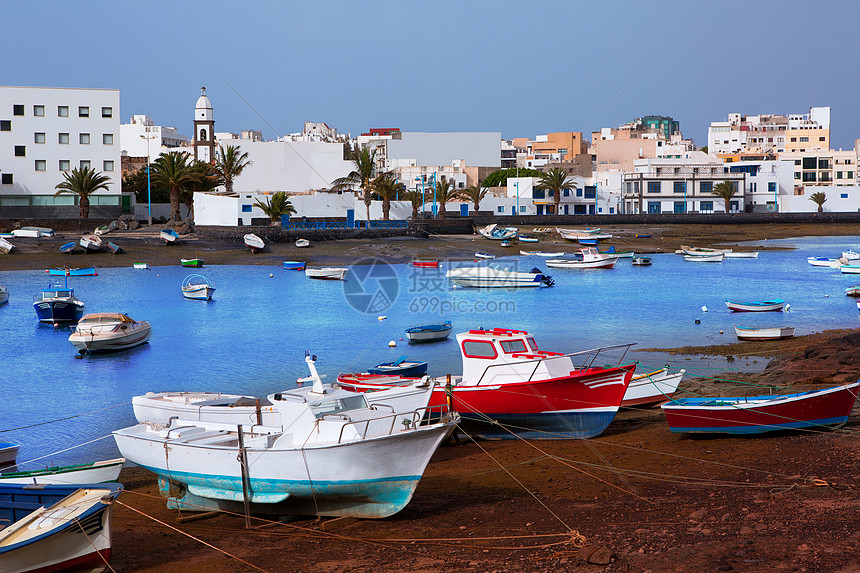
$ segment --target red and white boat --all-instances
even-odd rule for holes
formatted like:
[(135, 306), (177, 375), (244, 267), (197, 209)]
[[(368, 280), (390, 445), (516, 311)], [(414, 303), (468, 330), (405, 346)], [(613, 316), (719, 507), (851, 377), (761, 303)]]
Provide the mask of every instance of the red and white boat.
[[(432, 378), (435, 386), (429, 407), (448, 404), (461, 415), (463, 427), (475, 429), (475, 434), (500, 438), (522, 437), (551, 439), (564, 438), (586, 438), (599, 435), (610, 423), (617, 412), (633, 375), (635, 364), (620, 364), (631, 344), (565, 354), (539, 350), (533, 336), (526, 331), (496, 328), (492, 330), (472, 330), (456, 335), (463, 362), (463, 375)], [(374, 391), (412, 383), (412, 379), (393, 376), (361, 374), (341, 374), (338, 378), (339, 385), (353, 391)], [(616, 366), (594, 366), (608, 362), (613, 351), (621, 354)]]
[(412, 259), (412, 267), (427, 268), (437, 268), (441, 265), (438, 259)]

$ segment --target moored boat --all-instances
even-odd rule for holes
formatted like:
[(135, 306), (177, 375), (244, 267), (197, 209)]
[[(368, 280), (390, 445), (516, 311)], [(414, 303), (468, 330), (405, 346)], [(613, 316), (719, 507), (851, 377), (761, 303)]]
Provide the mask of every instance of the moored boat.
[(652, 406), (672, 399), (685, 373), (684, 369), (674, 373), (667, 367), (654, 372), (634, 375), (629, 384), (621, 403), (621, 407), (638, 406)]
[(560, 257), (564, 256), (565, 252), (553, 252), (531, 251), (525, 251), (521, 250), (520, 254), (524, 256), (537, 256), (547, 258), (556, 257)]
[(531, 237), (527, 235), (518, 235), (518, 241), (522, 242), (531, 243), (537, 243), (539, 242), (539, 238), (535, 237)]
[(571, 241), (580, 242), (580, 239), (593, 240), (599, 241), (612, 238), (611, 234), (601, 232), (601, 229), (585, 230), (570, 229), (556, 228), (556, 230), (563, 239)]
[(283, 261), (283, 268), (287, 270), (305, 271), (306, 266), (306, 262), (300, 261)]
[(482, 259), (488, 259), (490, 260), (495, 258), (495, 255), (490, 254), (482, 252), (476, 252), (474, 256), (477, 258)]
[(725, 258), (758, 258), (760, 252), (727, 252), (723, 253)]
[(13, 230), (11, 235), (18, 237), (34, 238), (45, 237), (53, 237), (55, 234), (54, 230), (50, 228), (38, 227), (22, 227), (22, 228)]
[(450, 320), (442, 324), (435, 324), (412, 327), (405, 330), (406, 335), (410, 343), (429, 342), (433, 342), (448, 339), (452, 330), (452, 326)]
[(198, 258), (194, 258), (192, 259), (181, 259), (180, 263), (182, 267), (195, 268), (203, 268), (205, 264), (205, 260)]
[(551, 228), (544, 228), (540, 227), (542, 228), (533, 228), (531, 232), (532, 234), (536, 234), (545, 235), (549, 234), (552, 232)]
[(70, 242), (62, 245), (59, 249), (61, 253), (66, 254), (70, 254), (74, 252), (78, 244), (74, 242)]
[(405, 377), (417, 378), (422, 376), (426, 373), (428, 365), (427, 361), (409, 361), (406, 356), (403, 356), (392, 362), (378, 364), (377, 366), (368, 369), (368, 374), (376, 374), (393, 375)]
[(0, 237), (0, 254), (8, 254), (14, 247), (14, 245), (4, 238)]
[(631, 264), (634, 266), (649, 266), (653, 263), (650, 257), (643, 256), (633, 257)]
[(148, 264), (149, 263), (133, 263), (133, 268), (141, 270), (149, 270), (150, 268)]
[(580, 249), (582, 259), (551, 259), (546, 261), (547, 267), (556, 268), (589, 269), (603, 268), (612, 269), (618, 260), (616, 256), (608, 254), (599, 253), (596, 248), (590, 247)]
[(438, 268), (441, 262), (437, 259), (413, 259), (411, 263), (413, 267), (426, 268)]
[(41, 323), (53, 324), (75, 322), (81, 318), (85, 306), (83, 302), (75, 297), (74, 290), (65, 283), (64, 285), (54, 284), (34, 296), (33, 306)]
[(791, 326), (777, 327), (761, 328), (738, 326), (734, 326), (736, 335), (739, 340), (776, 340), (795, 337), (796, 327)]
[(530, 272), (518, 272), (497, 264), (490, 264), (486, 266), (460, 267), (447, 271), (446, 276), (454, 285), (462, 287), (487, 288), (513, 288), (530, 287), (553, 286), (554, 282), (548, 275), (544, 275), (540, 270), (534, 269)]
[(781, 299), (771, 299), (773, 300), (759, 301), (724, 301), (729, 310), (736, 312), (755, 312), (782, 311), (786, 306), (786, 302)]
[(690, 262), (722, 262), (725, 257), (725, 253), (717, 253), (719, 254), (702, 255), (700, 254), (692, 255), (684, 254), (684, 260)]
[(860, 252), (855, 251), (851, 249), (842, 252), (842, 258), (847, 259), (845, 260), (851, 261), (860, 260)]
[(810, 265), (818, 267), (836, 268), (840, 266), (840, 262), (839, 259), (830, 258), (822, 257), (808, 257), (807, 261)]
[(150, 337), (151, 329), (150, 323), (145, 321), (136, 321), (122, 313), (90, 313), (83, 316), (78, 322), (73, 333), (69, 336), (69, 340), (81, 353), (104, 352), (124, 350), (146, 343)]
[(161, 230), (159, 235), (161, 240), (165, 242), (165, 246), (169, 245), (174, 244), (179, 240), (179, 235), (174, 229), (166, 228)]
[(105, 246), (101, 237), (97, 235), (92, 234), (88, 235), (84, 235), (79, 242), (81, 247), (87, 252), (91, 251), (96, 252), (103, 250)]
[(14, 465), (16, 462), (18, 452), (20, 447), (18, 444), (6, 442), (0, 442), (0, 468)]
[(117, 481), (125, 460), (123, 457), (109, 460), (99, 461), (90, 463), (64, 466), (53, 466), (35, 470), (25, 471), (6, 472), (0, 473), (0, 485), (7, 484), (97, 484)]
[(72, 268), (64, 267), (66, 268), (52, 269), (47, 269), (46, 272), (53, 276), (99, 276), (95, 267), (79, 268)]
[(7, 287), (6, 287), (2, 284), (0, 284), (0, 305), (7, 303), (9, 299), (9, 293)]
[(852, 287), (848, 287), (845, 289), (845, 293), (847, 296), (856, 297), (860, 297), (860, 286), (850, 286)]
[(305, 248), (310, 246), (310, 241), (307, 239), (300, 239), (302, 238), (295, 240), (295, 246), (299, 248)]
[(632, 258), (636, 255), (634, 251), (616, 251), (615, 246), (611, 246), (605, 251), (599, 251), (600, 253), (614, 256), (617, 258)]
[(500, 243), (500, 247), (510, 247), (512, 243), (508, 240), (502, 240)]
[(201, 275), (197, 274), (186, 276), (181, 286), (181, 292), (185, 298), (195, 300), (211, 300), (213, 294), (216, 289), (214, 283)]
[(256, 253), (264, 249), (265, 244), (262, 238), (255, 234), (247, 234), (243, 237), (245, 246), (253, 253)]
[(739, 397), (714, 397), (684, 398), (661, 405), (672, 432), (690, 432), (744, 434), (754, 434), (775, 431), (821, 427), (839, 427), (845, 423), (855, 403), (859, 381), (848, 385), (792, 394)]
[(477, 231), (485, 238), (493, 240), (507, 240), (515, 237), (518, 232), (518, 227), (501, 227), (497, 224), (491, 224)]
[(731, 253), (733, 249), (715, 249), (700, 247), (692, 247), (684, 245), (680, 245), (680, 253), (690, 256), (714, 256), (712, 255)]
[(117, 244), (112, 242), (108, 242), (107, 245), (108, 250), (109, 250), (114, 254), (121, 254), (123, 253), (123, 249), (118, 245)]
[(305, 275), (309, 278), (313, 279), (332, 280), (344, 280), (348, 269), (343, 267), (313, 267), (305, 269)]
[(839, 266), (841, 274), (860, 274), (860, 264), (843, 264)]

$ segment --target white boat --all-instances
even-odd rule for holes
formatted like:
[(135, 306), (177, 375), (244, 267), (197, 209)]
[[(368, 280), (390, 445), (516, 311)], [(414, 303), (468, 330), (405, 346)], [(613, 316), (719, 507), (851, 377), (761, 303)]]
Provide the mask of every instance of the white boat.
[(758, 258), (760, 252), (727, 252), (723, 253), (725, 258)]
[(5, 442), (0, 442), (0, 468), (15, 464), (20, 445), (17, 444)]
[(548, 258), (549, 257), (560, 257), (564, 256), (565, 252), (553, 252), (531, 251), (522, 251), (521, 249), (520, 254), (524, 256), (536, 256)]
[(539, 238), (521, 235), (517, 237), (520, 242), (531, 243), (537, 243), (539, 242)]
[(42, 237), (53, 237), (55, 234), (54, 230), (50, 228), (38, 227), (24, 227), (12, 231), (12, 234), (17, 237), (37, 238)]
[(133, 263), (133, 268), (141, 270), (149, 270), (150, 268), (148, 264), (149, 263)]
[(719, 254), (703, 255), (684, 255), (685, 261), (692, 262), (722, 262), (725, 257), (725, 253), (717, 253)]
[(97, 484), (117, 481), (124, 463), (125, 458), (116, 458), (109, 460), (99, 461), (91, 463), (57, 467), (49, 467), (36, 470), (0, 473), (0, 485), (7, 484)]
[(652, 262), (651, 258), (646, 256), (637, 256), (632, 259), (631, 264), (634, 266), (651, 266)]
[(463, 287), (490, 288), (512, 288), (549, 286), (553, 285), (552, 279), (539, 271), (526, 273), (514, 271), (497, 264), (491, 264), (486, 266), (460, 267), (449, 270), (446, 275), (455, 285)]
[(807, 261), (810, 265), (818, 267), (837, 268), (842, 264), (838, 259), (822, 257), (808, 257)]
[(179, 237), (178, 233), (173, 229), (167, 228), (161, 230), (159, 235), (161, 240), (165, 241), (165, 246), (175, 244)]
[(299, 248), (303, 248), (311, 246), (310, 245), (310, 241), (307, 239), (297, 239), (295, 242), (295, 246)]
[(9, 299), (9, 294), (8, 289), (4, 285), (0, 284), (0, 305), (7, 303)]
[(714, 249), (699, 247), (693, 247), (681, 245), (679, 254), (684, 254), (690, 256), (714, 256), (712, 255), (731, 253), (733, 249)]
[(860, 252), (852, 251), (854, 250), (850, 249), (849, 250), (842, 252), (842, 258), (844, 258), (850, 261), (856, 260), (860, 259)]
[(514, 227), (499, 227), (498, 224), (491, 224), (477, 231), (487, 239), (496, 240), (507, 240), (515, 237), (518, 232), (518, 228)]
[(624, 395), (621, 406), (647, 406), (654, 405), (671, 400), (677, 389), (685, 373), (683, 369), (678, 372), (671, 373), (668, 366), (660, 370), (650, 373), (634, 375)]
[(476, 252), (474, 257), (481, 259), (490, 259), (490, 260), (495, 258), (495, 255), (490, 254), (481, 252)]
[(244, 244), (253, 254), (263, 249), (265, 246), (264, 240), (255, 234), (245, 234), (244, 237)]
[(406, 329), (405, 333), (409, 341), (415, 343), (440, 341), (448, 338), (452, 330), (451, 320), (444, 323), (419, 326)]
[(138, 322), (122, 313), (90, 313), (83, 316), (78, 323), (73, 333), (69, 336), (69, 340), (81, 353), (102, 352), (124, 350), (146, 343), (150, 337), (151, 329), (150, 323), (145, 321)]
[(613, 268), (618, 260), (616, 256), (599, 252), (596, 248), (588, 247), (579, 250), (583, 257), (580, 259), (551, 259), (546, 261), (547, 266), (553, 268), (569, 268), (578, 269), (601, 268)]
[(8, 254), (15, 246), (4, 238), (0, 237), (0, 254)]
[(198, 274), (194, 274), (186, 277), (181, 286), (181, 291), (184, 297), (188, 299), (199, 300), (211, 300), (213, 294), (216, 289), (213, 282)]
[(99, 251), (104, 250), (105, 246), (101, 237), (97, 235), (91, 234), (89, 235), (84, 235), (80, 240), (80, 246), (86, 250), (84, 251)]
[(790, 326), (782, 327), (760, 328), (734, 326), (736, 335), (739, 340), (775, 340), (787, 338), (791, 338), (795, 336), (796, 327)]
[(290, 514), (381, 518), (395, 514), (408, 504), (433, 453), (459, 420), (456, 415), (437, 410), (439, 423), (421, 423), (428, 410), (420, 409), (407, 416), (384, 407), (368, 405), (366, 395), (323, 385), (317, 376), (312, 387), (295, 389), (268, 395), (268, 399), (280, 414), (281, 426), (241, 425), (173, 419), (168, 427), (148, 422), (113, 432), (119, 451), (129, 460), (157, 474), (163, 494), (170, 498), (167, 505), (195, 511), (214, 509)]
[(305, 273), (308, 278), (327, 280), (345, 280), (345, 276), (348, 271), (348, 268), (338, 267), (309, 267), (305, 269)]
[(860, 264), (843, 264), (839, 266), (841, 274), (860, 274)]
[(613, 235), (601, 232), (601, 229), (586, 230), (571, 229), (555, 228), (561, 237), (567, 240), (578, 242), (582, 239), (589, 240), (603, 240), (612, 238)]
[(122, 490), (122, 485), (114, 483), (93, 485), (67, 484), (0, 484), (0, 514), (7, 520), (0, 523), (7, 526), (0, 531), (0, 568), (9, 573), (62, 571), (99, 572), (107, 569), (111, 551), (111, 506)]
[(757, 312), (782, 311), (788, 307), (787, 303), (781, 299), (773, 299), (764, 301), (725, 301), (727, 308), (733, 312)]

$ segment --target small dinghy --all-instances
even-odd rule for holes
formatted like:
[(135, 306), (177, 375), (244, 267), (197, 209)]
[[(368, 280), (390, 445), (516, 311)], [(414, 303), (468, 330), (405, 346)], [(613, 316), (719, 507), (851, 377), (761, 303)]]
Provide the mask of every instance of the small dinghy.
[(650, 257), (643, 256), (633, 257), (631, 264), (634, 266), (649, 266), (653, 263)]
[(82, 354), (97, 352), (109, 352), (129, 349), (145, 343), (149, 340), (151, 329), (150, 323), (145, 321), (139, 322), (122, 313), (90, 313), (83, 316), (68, 339), (71, 344)]
[(95, 267), (79, 268), (67, 268), (49, 269), (45, 271), (52, 276), (98, 276), (98, 274)]
[(80, 246), (87, 252), (91, 251), (96, 252), (104, 250), (105, 246), (103, 242), (101, 237), (93, 234), (83, 236), (80, 240)]
[(205, 261), (202, 259), (196, 258), (191, 259), (181, 259), (181, 266), (185, 267), (194, 268), (203, 268)]
[(179, 239), (179, 234), (173, 229), (167, 228), (160, 231), (160, 239), (164, 241), (166, 247), (167, 246), (176, 243)]
[(283, 268), (287, 270), (304, 271), (306, 267), (306, 263), (301, 261), (283, 261)]
[(481, 252), (476, 252), (474, 257), (481, 259), (494, 259), (495, 255), (490, 254)]
[(0, 237), (0, 253), (4, 254), (8, 254), (15, 246), (4, 238)]
[(368, 369), (368, 374), (376, 374), (380, 375), (387, 374), (412, 378), (418, 378), (426, 374), (428, 363), (421, 361), (409, 361), (406, 356), (402, 356), (395, 361), (386, 363), (382, 363), (372, 368)]
[(148, 264), (149, 263), (133, 263), (133, 268), (140, 270), (149, 270), (150, 268)]
[(790, 326), (781, 327), (761, 328), (738, 326), (734, 326), (736, 335), (739, 340), (776, 340), (795, 337), (796, 327)]
[(786, 306), (786, 302), (781, 299), (772, 299), (774, 300), (760, 301), (748, 301), (744, 302), (738, 301), (725, 301), (726, 306), (733, 312), (755, 312), (782, 311)]
[(438, 268), (441, 262), (437, 259), (413, 259), (411, 263), (413, 267), (426, 268)]
[(0, 468), (15, 465), (19, 448), (19, 444), (4, 442), (0, 442)]
[(255, 234), (245, 234), (244, 237), (244, 244), (252, 253), (256, 253), (264, 249), (265, 245), (264, 240)]
[(295, 246), (299, 248), (305, 248), (310, 246), (310, 241), (307, 239), (297, 239), (295, 243)]
[(108, 250), (109, 250), (114, 254), (121, 254), (123, 253), (123, 249), (118, 245), (112, 242), (108, 242), (107, 244)]
[(186, 277), (181, 286), (181, 292), (185, 298), (195, 300), (211, 300), (213, 294), (216, 289), (213, 282), (198, 274), (194, 274)]
[(451, 321), (447, 321), (443, 324), (438, 324), (413, 327), (405, 330), (405, 332), (410, 343), (434, 342), (447, 339), (450, 335), (452, 330), (452, 326)]
[(347, 268), (339, 267), (315, 267), (313, 268), (306, 268), (305, 273), (307, 277), (312, 279), (333, 280), (345, 280), (345, 276), (348, 270)]
[(117, 481), (125, 461), (124, 457), (100, 461), (90, 463), (66, 466), (55, 466), (29, 471), (21, 471), (0, 473), (0, 485), (7, 484), (96, 484)]
[(70, 242), (63, 245), (59, 248), (60, 252), (64, 254), (72, 254), (75, 250), (78, 244), (74, 242)]

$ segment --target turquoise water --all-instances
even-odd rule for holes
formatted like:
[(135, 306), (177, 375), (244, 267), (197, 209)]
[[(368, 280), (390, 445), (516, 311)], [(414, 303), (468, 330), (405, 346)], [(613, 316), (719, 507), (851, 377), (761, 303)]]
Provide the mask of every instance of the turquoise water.
[[(635, 341), (640, 348), (714, 344), (735, 341), (732, 325), (757, 326), (794, 325), (799, 335), (832, 328), (856, 327), (860, 321), (854, 299), (844, 296), (843, 288), (860, 283), (860, 277), (807, 265), (807, 256), (838, 257), (843, 250), (860, 245), (860, 237), (818, 237), (767, 242), (769, 246), (792, 246), (795, 250), (763, 251), (758, 259), (738, 259), (717, 263), (687, 263), (678, 255), (654, 255), (652, 267), (634, 267), (624, 258), (611, 270), (547, 269), (540, 257), (511, 256), (495, 260), (526, 271), (535, 266), (550, 272), (557, 285), (552, 288), (505, 290), (450, 289), (443, 269), (415, 269), (408, 265), (354, 267), (347, 282), (312, 281), (299, 272), (260, 266), (215, 266), (195, 271), (216, 282), (213, 302), (184, 300), (178, 288), (189, 270), (178, 267), (156, 267), (148, 271), (125, 268), (101, 268), (98, 276), (69, 279), (78, 297), (86, 303), (86, 312), (123, 312), (153, 325), (150, 343), (126, 352), (77, 358), (68, 338), (70, 329), (39, 325), (31, 300), (50, 280), (44, 271), (5, 271), (0, 278), (10, 291), (10, 303), (0, 307), (0, 363), (2, 367), (3, 405), (0, 409), (0, 440), (21, 443), (20, 462), (93, 441), (34, 464), (80, 462), (118, 455), (109, 431), (135, 423), (129, 401), (133, 395), (162, 390), (204, 390), (260, 395), (295, 386), (296, 378), (308, 375), (303, 359), (305, 349), (319, 356), (318, 369), (332, 381), (340, 371), (362, 370), (403, 355), (430, 362), (429, 374), (460, 373), (460, 358), (455, 340), (411, 347), (402, 340), (404, 328), (451, 319), (455, 333), (472, 328), (512, 327), (533, 332), (542, 349), (568, 352)], [(656, 369), (667, 363), (697, 374), (710, 374), (727, 368), (721, 359), (693, 360), (656, 353), (633, 353), (644, 369)], [(723, 300), (759, 300), (780, 297), (791, 304), (788, 313), (729, 314)]]

